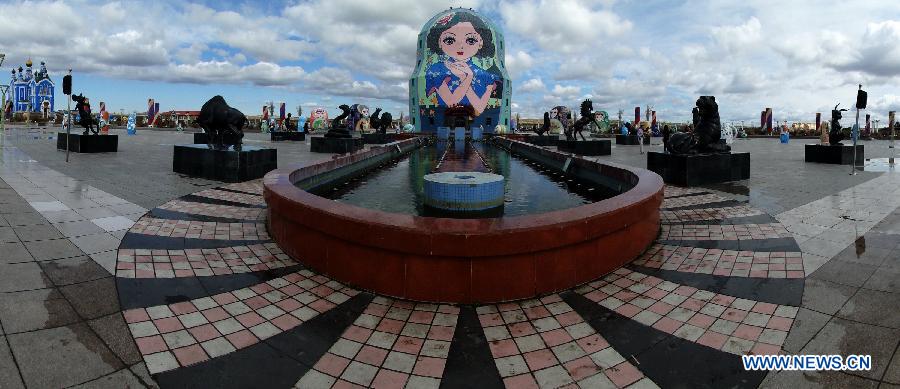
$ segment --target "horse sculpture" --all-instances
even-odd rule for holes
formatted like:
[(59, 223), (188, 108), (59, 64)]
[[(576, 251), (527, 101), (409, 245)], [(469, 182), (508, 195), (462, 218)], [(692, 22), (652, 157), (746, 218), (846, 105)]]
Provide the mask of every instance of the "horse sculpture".
[(208, 147), (212, 149), (218, 149), (223, 150), (232, 147), (237, 151), (240, 151), (243, 137), (243, 127), (249, 123), (244, 114), (238, 110), (229, 106), (221, 95), (217, 95), (209, 100), (202, 106), (200, 114), (197, 119), (197, 123), (204, 131), (208, 136)]
[(331, 128), (324, 136), (328, 138), (351, 138), (352, 136), (347, 128), (346, 124), (340, 123), (351, 114), (351, 109), (349, 105), (343, 104), (338, 107), (342, 110), (342, 114), (332, 120)]
[(88, 135), (90, 131), (97, 135), (99, 134), (99, 122), (92, 117), (89, 99), (80, 94), (78, 95), (72, 95), (72, 99), (76, 102), (76, 107), (75, 107), (79, 114), (79, 124), (85, 128), (83, 135)]
[(666, 143), (668, 151), (674, 154), (717, 153), (730, 152), (730, 147), (721, 138), (721, 124), (718, 111), (718, 107), (714, 96), (702, 96), (696, 101), (697, 106), (693, 110), (694, 132), (690, 133), (675, 132)]
[(844, 136), (840, 122), (842, 118), (841, 112), (848, 110), (846, 109), (838, 109), (839, 104), (837, 104), (832, 111), (832, 117), (830, 123), (830, 129), (828, 137), (830, 145), (841, 145), (841, 142), (844, 138)]
[(544, 134), (549, 132), (551, 128), (550, 116), (549, 112), (545, 112), (544, 114), (542, 126), (534, 130), (540, 137), (544, 136)]
[(571, 130), (566, 131), (566, 136), (567, 140), (577, 140), (576, 134), (580, 136), (582, 140), (586, 140), (583, 134), (584, 127), (591, 123), (593, 123), (599, 127), (601, 125), (597, 121), (593, 111), (592, 100), (586, 100), (581, 103), (580, 113), (581, 117), (577, 120), (575, 122)]

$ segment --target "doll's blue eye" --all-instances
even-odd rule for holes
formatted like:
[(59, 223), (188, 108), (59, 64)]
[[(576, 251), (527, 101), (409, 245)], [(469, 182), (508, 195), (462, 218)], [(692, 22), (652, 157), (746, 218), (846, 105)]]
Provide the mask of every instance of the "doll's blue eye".
[(455, 38), (451, 37), (446, 37), (443, 39), (443, 43), (446, 45), (451, 45), (455, 43)]
[(470, 45), (474, 45), (478, 43), (478, 39), (477, 39), (473, 37), (467, 37), (466, 39), (466, 43)]

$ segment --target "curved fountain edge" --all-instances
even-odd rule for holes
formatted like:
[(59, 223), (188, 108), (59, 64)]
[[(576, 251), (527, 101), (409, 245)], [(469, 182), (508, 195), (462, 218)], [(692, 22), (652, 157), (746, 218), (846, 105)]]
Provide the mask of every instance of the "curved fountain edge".
[(506, 138), (504, 146), (537, 153), (561, 163), (571, 157), (570, 169), (592, 169), (595, 174), (633, 181), (633, 188), (613, 198), (573, 208), (540, 214), (486, 219), (447, 219), (398, 214), (363, 208), (326, 199), (299, 189), (293, 184), (305, 178), (397, 150), (395, 146), (406, 147), (416, 140), (406, 140), (378, 148), (309, 165), (294, 165), (268, 172), (263, 182), (270, 234), (287, 253), (308, 266), (343, 282), (382, 294), (415, 300), (442, 302), (483, 303), (525, 298), (566, 289), (595, 279), (625, 264), (645, 250), (657, 235), (660, 223), (659, 208), (663, 198), (662, 178), (648, 170), (586, 160)]

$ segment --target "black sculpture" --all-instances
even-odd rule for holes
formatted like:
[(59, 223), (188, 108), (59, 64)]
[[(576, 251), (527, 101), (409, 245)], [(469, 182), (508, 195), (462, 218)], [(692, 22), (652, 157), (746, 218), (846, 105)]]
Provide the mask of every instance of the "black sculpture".
[(352, 138), (352, 136), (345, 124), (342, 123), (343, 120), (347, 118), (350, 114), (351, 110), (349, 106), (345, 104), (339, 106), (343, 113), (336, 117), (332, 120), (331, 127), (328, 131), (324, 136), (327, 138)]
[(839, 104), (837, 104), (832, 111), (832, 115), (830, 123), (829, 136), (829, 145), (842, 145), (841, 141), (845, 138), (840, 124), (840, 120), (842, 116), (841, 112), (848, 110), (846, 109), (838, 109)]
[(92, 117), (89, 99), (80, 94), (78, 95), (72, 95), (72, 99), (76, 102), (76, 107), (75, 107), (79, 114), (79, 124), (85, 128), (83, 135), (88, 135), (90, 131), (97, 135), (99, 134), (99, 122)]
[(249, 123), (244, 114), (238, 110), (229, 106), (221, 95), (217, 95), (206, 102), (202, 107), (196, 123), (205, 131), (208, 137), (208, 145), (210, 149), (219, 149), (223, 150), (232, 147), (237, 151), (240, 151), (243, 137), (243, 127)]
[(385, 135), (387, 133), (387, 129), (391, 127), (393, 119), (389, 111), (381, 115), (380, 120), (378, 124), (377, 130), (381, 135)]
[(696, 106), (692, 111), (694, 126), (693, 133), (675, 132), (666, 143), (667, 150), (674, 154), (719, 153), (730, 152), (730, 147), (721, 138), (721, 124), (717, 104), (714, 96), (701, 96), (697, 101)]
[(544, 114), (543, 123), (541, 127), (535, 129), (535, 131), (539, 136), (543, 137), (545, 133), (549, 133), (550, 129), (550, 116), (549, 112), (545, 112)]
[(595, 123), (599, 127), (600, 125), (596, 120), (593, 110), (592, 100), (586, 100), (581, 103), (580, 111), (581, 117), (577, 120), (575, 122), (571, 130), (566, 133), (567, 140), (577, 140), (576, 134), (580, 136), (582, 140), (586, 140), (582, 132), (585, 126), (591, 123)]
[(383, 110), (380, 108), (376, 108), (376, 110), (370, 115), (368, 119), (369, 123), (369, 128), (373, 129), (376, 133), (377, 132), (379, 124), (380, 118), (380, 112)]
[(668, 150), (668, 145), (670, 138), (672, 134), (671, 130), (668, 124), (665, 124), (663, 128), (662, 133), (664, 150)]

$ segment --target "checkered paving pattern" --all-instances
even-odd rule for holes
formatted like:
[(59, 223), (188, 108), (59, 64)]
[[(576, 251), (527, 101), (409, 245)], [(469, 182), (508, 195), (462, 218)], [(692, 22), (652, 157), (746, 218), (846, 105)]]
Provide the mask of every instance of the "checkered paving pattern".
[(150, 372), (154, 374), (202, 362), (253, 345), (260, 341), (295, 327), (348, 300), (358, 292), (326, 277), (303, 270), (264, 283), (216, 295), (173, 304), (126, 310), (124, 316), (130, 331)]
[(498, 370), (507, 388), (547, 388), (570, 387), (590, 388), (625, 387), (632, 385), (644, 388), (657, 387), (620, 354), (567, 304), (554, 294), (543, 298), (495, 305), (480, 306), (476, 309)]
[(780, 223), (762, 224), (726, 225), (662, 225), (659, 239), (666, 240), (741, 240), (764, 239), (790, 238), (794, 236)]
[(116, 276), (123, 278), (155, 278), (202, 277), (261, 271), (290, 266), (298, 264), (273, 243), (208, 249), (163, 250), (137, 249), (119, 249), (117, 257)]
[(670, 210), (665, 210), (661, 211), (661, 221), (664, 223), (686, 223), (698, 221), (703, 221), (722, 220), (732, 218), (755, 216), (766, 214), (763, 212), (752, 207), (742, 206), (696, 209)]
[(158, 207), (161, 209), (198, 215), (247, 220), (263, 220), (265, 216), (265, 209), (261, 208), (251, 208), (194, 202), (179, 200), (172, 200)]
[(683, 196), (688, 195), (699, 193), (703, 193), (707, 192), (707, 190), (699, 188), (680, 187), (676, 186), (666, 185), (664, 188), (664, 196), (667, 197)]
[(643, 324), (696, 343), (729, 353), (740, 355), (750, 354), (763, 355), (778, 354), (798, 311), (797, 307), (773, 304), (732, 297), (666, 281), (658, 278), (621, 268), (607, 276), (578, 288), (577, 292), (604, 307)]
[(261, 178), (256, 180), (248, 181), (246, 182), (229, 184), (222, 187), (226, 189), (261, 195), (263, 194), (263, 187)]
[(323, 357), (294, 386), (301, 388), (337, 388), (355, 386), (385, 388), (439, 388), (458, 318), (459, 308), (451, 305), (426, 304), (376, 297), (373, 301)]
[(264, 223), (224, 223), (162, 219), (144, 216), (136, 222), (128, 232), (148, 235), (181, 238), (229, 240), (269, 240), (270, 238)]
[(192, 194), (194, 195), (213, 199), (222, 200), (258, 206), (265, 205), (264, 198), (260, 195), (256, 195), (232, 192), (215, 189), (209, 189), (198, 192)]
[(662, 209), (681, 207), (700, 205), (710, 203), (726, 201), (728, 199), (716, 194), (703, 194), (701, 195), (671, 198), (665, 198), (661, 206)]
[(654, 244), (631, 264), (652, 268), (690, 273), (709, 274), (720, 276), (770, 278), (805, 278), (801, 252), (759, 252), (710, 249)]

